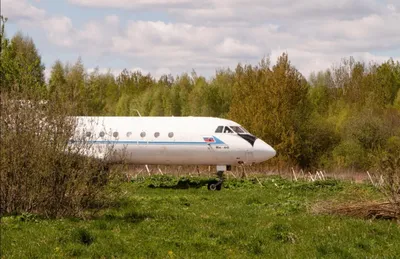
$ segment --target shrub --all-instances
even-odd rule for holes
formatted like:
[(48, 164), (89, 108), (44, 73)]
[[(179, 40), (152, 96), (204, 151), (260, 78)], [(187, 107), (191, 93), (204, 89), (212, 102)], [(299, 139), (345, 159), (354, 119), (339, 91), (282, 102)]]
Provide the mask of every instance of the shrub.
[(108, 171), (107, 160), (112, 151), (107, 151), (106, 159), (101, 160), (80, 155), (83, 150), (90, 148), (90, 143), (83, 138), (72, 147), (69, 142), (76, 129), (76, 119), (67, 116), (69, 108), (59, 102), (31, 100), (28, 101), (21, 96), (14, 95), (11, 97), (3, 93), (1, 96), (0, 171), (0, 215), (11, 213), (21, 213), (25, 212), (41, 214), (48, 217), (71, 216), (82, 215), (83, 209), (88, 208), (102, 199), (106, 193), (108, 183), (116, 179), (114, 174)]
[(400, 137), (394, 136), (389, 138), (387, 142), (387, 150), (381, 155), (381, 159), (378, 165), (379, 168), (375, 178), (381, 179), (381, 183), (379, 186), (380, 191), (385, 195), (388, 200), (392, 205), (396, 212), (397, 218), (400, 214)]
[(339, 144), (333, 151), (333, 158), (335, 165), (341, 168), (346, 168), (361, 169), (369, 167), (369, 161), (366, 152), (360, 144), (355, 141), (350, 140), (344, 141)]

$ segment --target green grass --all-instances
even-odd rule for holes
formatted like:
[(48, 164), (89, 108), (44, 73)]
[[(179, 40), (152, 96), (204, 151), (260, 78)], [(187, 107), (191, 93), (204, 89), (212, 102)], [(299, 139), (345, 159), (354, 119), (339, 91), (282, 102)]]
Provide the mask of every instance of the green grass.
[(62, 219), (52, 220), (44, 219), (28, 214), (16, 216), (3, 217), (1, 225), (1, 258), (41, 258), (45, 257), (60, 258), (70, 257), (101, 258), (249, 258), (257, 257), (264, 258), (394, 258), (400, 255), (400, 228), (397, 223), (386, 221), (372, 221), (339, 216), (312, 214), (309, 208), (318, 201), (325, 200), (347, 201), (351, 200), (380, 198), (370, 186), (331, 181), (311, 183), (301, 182), (294, 183), (277, 177), (257, 180), (229, 180), (221, 192), (212, 192), (207, 190), (202, 179), (181, 180), (177, 188), (192, 187), (188, 189), (175, 189), (178, 179), (169, 177), (157, 177), (141, 181), (124, 184), (122, 191), (123, 198), (114, 207), (100, 211), (95, 218), (86, 220), (78, 219)]

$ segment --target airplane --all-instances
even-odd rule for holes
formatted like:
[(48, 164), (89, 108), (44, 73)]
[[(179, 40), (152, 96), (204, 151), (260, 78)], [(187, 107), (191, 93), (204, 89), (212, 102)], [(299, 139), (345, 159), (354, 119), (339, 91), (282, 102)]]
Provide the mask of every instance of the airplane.
[(231, 170), (231, 165), (240, 165), (260, 163), (275, 156), (276, 152), (270, 145), (250, 133), (239, 124), (231, 120), (211, 117), (113, 117), (93, 117), (79, 116), (77, 120), (76, 133), (69, 143), (76, 143), (80, 137), (92, 145), (90, 150), (86, 150), (86, 155), (94, 156), (98, 158), (105, 158), (107, 147), (111, 145), (114, 152), (111, 159), (114, 163), (122, 159), (127, 163), (149, 165), (212, 165), (217, 167), (218, 181), (208, 184), (208, 190), (220, 190), (223, 182), (223, 172)]

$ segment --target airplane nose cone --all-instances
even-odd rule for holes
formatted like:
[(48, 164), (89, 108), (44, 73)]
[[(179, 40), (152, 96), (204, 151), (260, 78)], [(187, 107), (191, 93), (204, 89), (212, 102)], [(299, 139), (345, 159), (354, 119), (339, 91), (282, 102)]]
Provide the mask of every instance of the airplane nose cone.
[(259, 163), (267, 160), (275, 156), (276, 155), (276, 151), (269, 145), (267, 143), (260, 139), (256, 139), (255, 143), (254, 144), (254, 156), (257, 163)]

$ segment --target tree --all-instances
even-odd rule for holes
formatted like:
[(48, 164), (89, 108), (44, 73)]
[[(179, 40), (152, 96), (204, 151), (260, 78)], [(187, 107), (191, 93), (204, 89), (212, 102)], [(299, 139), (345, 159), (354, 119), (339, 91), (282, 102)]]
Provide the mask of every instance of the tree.
[(208, 85), (206, 79), (203, 77), (198, 77), (194, 72), (193, 81), (194, 86), (189, 96), (188, 104), (189, 104), (190, 115), (195, 116), (205, 116), (207, 111), (206, 108), (206, 103), (207, 99), (205, 97), (205, 89), (206, 91)]
[(276, 64), (270, 70), (269, 63), (269, 59), (262, 60), (259, 66), (253, 67), (248, 65), (243, 67), (239, 65), (236, 70), (236, 81), (234, 86), (233, 99), (230, 111), (230, 118), (239, 122), (260, 137), (273, 145), (282, 159), (290, 164), (299, 164), (302, 151), (301, 141), (304, 134), (304, 122), (308, 120), (310, 112), (307, 95), (309, 87), (306, 81), (300, 73), (291, 65), (287, 54), (283, 53), (278, 59)]
[(65, 91), (66, 101), (70, 102), (75, 108), (75, 115), (83, 115), (87, 114), (85, 99), (86, 99), (85, 94), (85, 84), (86, 74), (84, 66), (80, 57), (75, 64), (71, 67), (66, 66), (66, 84)]
[(106, 97), (107, 83), (113, 83), (114, 76), (109, 72), (105, 74), (100, 74), (98, 68), (97, 68), (88, 76), (85, 89), (86, 102), (87, 114), (90, 115), (104, 115), (107, 101)]
[[(193, 81), (191, 77), (187, 74), (186, 73), (177, 78), (173, 87), (177, 90), (179, 98), (180, 110), (180, 115), (183, 116), (187, 116), (191, 115), (190, 107), (189, 102), (189, 97), (193, 88)], [(178, 96), (173, 96), (176, 97)]]
[(309, 100), (312, 106), (313, 111), (319, 114), (325, 114), (328, 112), (332, 98), (330, 89), (329, 89), (327, 80), (328, 78), (328, 73), (320, 71), (317, 74), (313, 73), (310, 76), (309, 81), (310, 85), (309, 94)]
[(12, 86), (17, 92), (27, 92), (34, 94), (45, 95), (46, 91), (45, 86), (44, 72), (45, 68), (41, 61), (41, 57), (38, 52), (35, 45), (30, 37), (21, 35), (23, 33), (17, 33), (11, 40), (10, 45), (8, 49), (9, 53), (9, 57), (13, 60), (7, 60), (13, 63), (12, 66)]
[(396, 98), (394, 102), (394, 107), (400, 110), (400, 88), (397, 93)]
[(235, 82), (235, 73), (229, 69), (224, 70), (217, 70), (215, 77), (209, 84), (205, 90), (206, 105), (205, 109), (207, 110), (206, 114), (209, 116), (220, 117), (224, 118), (228, 117), (229, 110), (231, 105), (232, 99), (233, 86)]
[(41, 57), (38, 52), (31, 38), (27, 36), (23, 36), (19, 31), (10, 41), (5, 35), (5, 24), (7, 19), (1, 16), (0, 49), (0, 88), (2, 92), (9, 92), (14, 89), (17, 92), (25, 92), (31, 95), (37, 95), (44, 96), (45, 94), (44, 66), (41, 61)]
[(10, 78), (11, 74), (9, 73), (10, 68), (8, 67), (13, 64), (12, 63), (9, 56), (9, 41), (6, 37), (5, 32), (5, 23), (7, 22), (7, 18), (4, 18), (1, 14), (0, 16), (0, 25), (1, 23), (0, 30), (0, 92), (9, 91), (11, 86)]
[(399, 64), (390, 59), (386, 62), (380, 65), (375, 64), (371, 69), (371, 71), (367, 77), (366, 82), (367, 86), (365, 90), (368, 94), (368, 106), (371, 106), (379, 108), (394, 104), (398, 90), (400, 89), (400, 75)]
[(59, 100), (65, 100), (66, 96), (67, 96), (66, 81), (66, 76), (64, 67), (61, 61), (57, 60), (52, 67), (48, 86), (49, 95)]
[(119, 116), (129, 116), (130, 110), (130, 104), (131, 100), (129, 96), (127, 95), (122, 95), (118, 102), (116, 106), (116, 115)]

